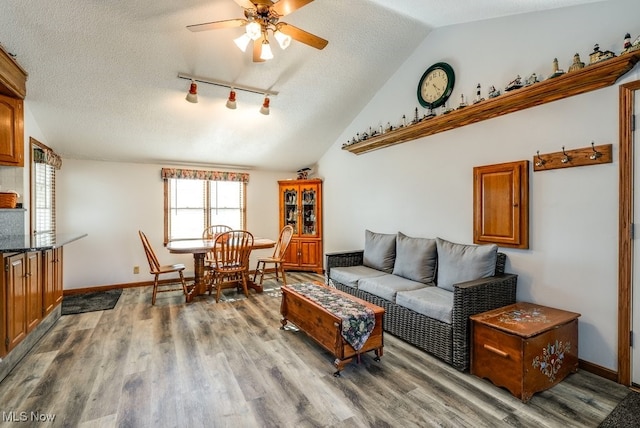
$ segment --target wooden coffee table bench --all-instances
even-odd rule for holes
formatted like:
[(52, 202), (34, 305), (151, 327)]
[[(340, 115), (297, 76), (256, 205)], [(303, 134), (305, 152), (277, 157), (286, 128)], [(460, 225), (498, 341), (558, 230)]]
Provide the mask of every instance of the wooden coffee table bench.
[(379, 361), (383, 353), (383, 321), (384, 309), (380, 307), (320, 283), (308, 283), (331, 293), (335, 296), (361, 305), (372, 310), (375, 316), (375, 325), (370, 335), (360, 350), (356, 351), (344, 338), (341, 333), (342, 329), (342, 319), (315, 301), (293, 289), (296, 284), (281, 287), (282, 295), (281, 307), (282, 321), (281, 319), (282, 329), (286, 326), (287, 322), (291, 322), (334, 356), (334, 365), (337, 369), (333, 376), (339, 376), (342, 369), (355, 358), (368, 351), (375, 351), (375, 360)]

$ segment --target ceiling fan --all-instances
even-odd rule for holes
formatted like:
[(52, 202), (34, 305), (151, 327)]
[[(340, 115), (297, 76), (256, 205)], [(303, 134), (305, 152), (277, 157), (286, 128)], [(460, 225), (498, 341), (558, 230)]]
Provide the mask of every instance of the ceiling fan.
[(268, 31), (271, 31), (282, 49), (286, 49), (293, 39), (318, 49), (322, 49), (327, 45), (328, 41), (289, 24), (278, 21), (283, 17), (308, 4), (314, 0), (233, 0), (244, 9), (245, 19), (232, 19), (186, 26), (191, 31), (196, 32), (235, 27), (245, 27), (245, 33), (233, 41), (244, 52), (250, 41), (253, 40), (253, 62), (260, 62), (273, 58), (268, 38)]

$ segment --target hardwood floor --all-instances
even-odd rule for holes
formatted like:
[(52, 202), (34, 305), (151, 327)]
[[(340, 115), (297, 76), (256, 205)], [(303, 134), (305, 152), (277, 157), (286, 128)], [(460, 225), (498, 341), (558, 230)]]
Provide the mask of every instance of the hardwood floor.
[[(387, 333), (382, 361), (374, 362), (372, 353), (363, 356), (361, 364), (350, 363), (338, 378), (333, 376), (332, 357), (300, 331), (280, 329), (279, 294), (275, 280), (265, 282), (265, 293), (245, 298), (232, 290), (225, 290), (225, 301), (216, 304), (213, 297), (198, 298), (186, 305), (180, 293), (160, 293), (155, 307), (151, 307), (151, 287), (125, 289), (114, 310), (63, 316), (0, 385), (0, 422), (1, 426), (138, 427), (307, 427), (425, 427), (432, 426), (455, 427), (596, 427), (628, 392), (625, 387), (580, 370), (550, 390), (536, 394), (526, 405), (489, 382), (460, 372)], [(289, 283), (321, 278), (311, 274), (289, 273)], [(31, 412), (37, 412), (40, 419), (55, 416), (53, 423), (34, 423)], [(29, 424), (8, 422), (25, 417)]]

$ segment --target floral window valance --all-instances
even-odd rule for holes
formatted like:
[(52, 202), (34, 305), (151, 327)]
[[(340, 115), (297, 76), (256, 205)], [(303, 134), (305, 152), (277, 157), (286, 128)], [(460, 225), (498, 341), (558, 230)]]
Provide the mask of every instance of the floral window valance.
[(191, 179), (217, 181), (232, 181), (248, 183), (249, 179), (249, 173), (226, 172), (201, 170), (182, 169), (170, 168), (162, 168), (161, 173), (161, 179)]
[(45, 164), (53, 167), (56, 169), (61, 169), (62, 163), (61, 157), (51, 150), (38, 147), (33, 149), (33, 162)]

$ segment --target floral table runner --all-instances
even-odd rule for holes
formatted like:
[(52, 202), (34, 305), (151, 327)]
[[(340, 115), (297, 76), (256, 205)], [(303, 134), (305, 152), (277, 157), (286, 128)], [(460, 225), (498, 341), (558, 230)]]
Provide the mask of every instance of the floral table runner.
[(342, 321), (342, 337), (358, 352), (364, 345), (368, 339), (375, 325), (375, 315), (373, 311), (360, 303), (344, 297), (338, 294), (333, 292), (330, 288), (311, 283), (301, 283), (297, 284), (286, 285), (304, 296), (317, 303), (331, 313), (339, 317)]

